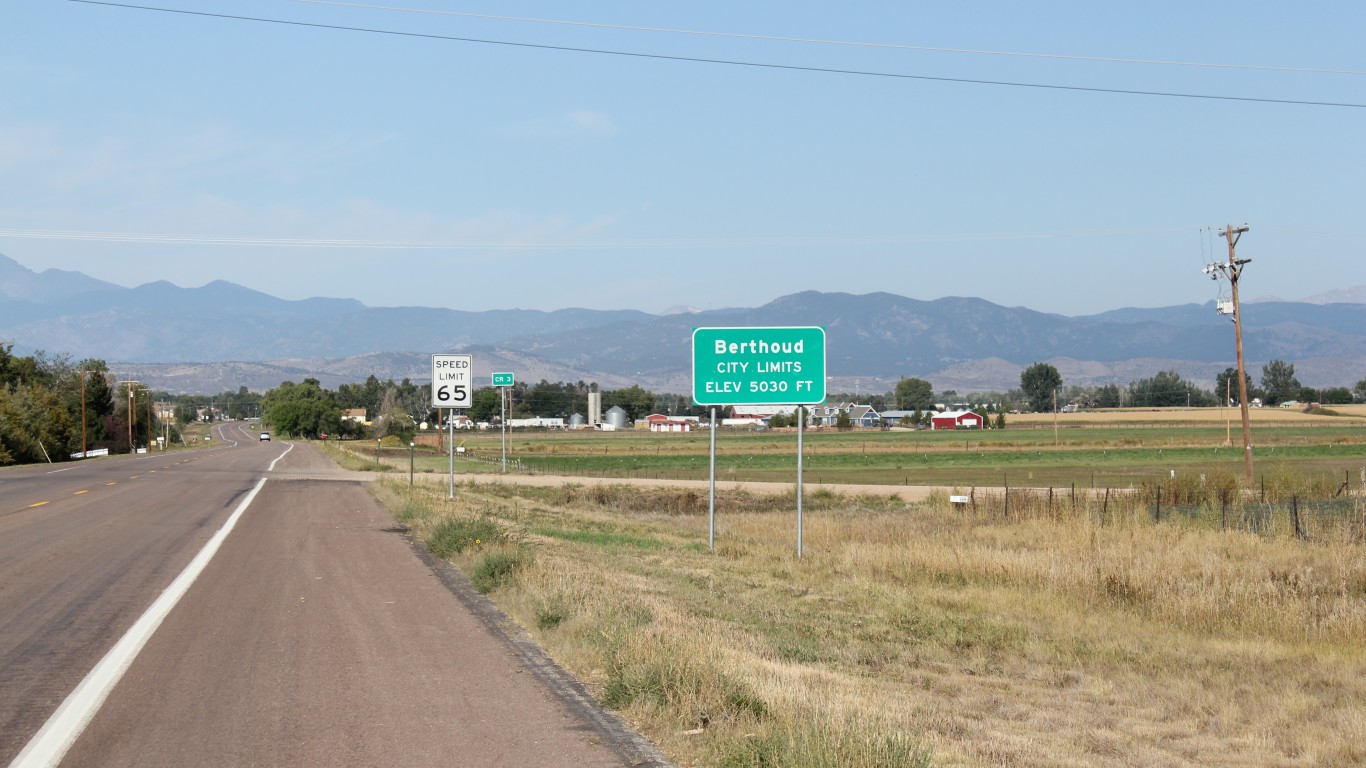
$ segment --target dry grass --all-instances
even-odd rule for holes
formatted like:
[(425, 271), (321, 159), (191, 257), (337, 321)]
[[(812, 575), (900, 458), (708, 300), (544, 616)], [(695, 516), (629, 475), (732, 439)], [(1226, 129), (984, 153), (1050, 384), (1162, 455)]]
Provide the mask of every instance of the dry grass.
[[(1351, 525), (1303, 542), (1283, 533), (1221, 532), (1207, 520), (1181, 518), (1155, 526), (1147, 513), (1115, 514), (1103, 526), (1095, 509), (1027, 515), (1004, 522), (950, 507), (944, 497), (918, 507), (883, 498), (843, 498), (819, 492), (808, 497), (804, 558), (795, 558), (791, 498), (728, 494), (718, 518), (718, 551), (707, 553), (705, 503), (694, 494), (616, 488), (464, 486), (453, 504), (437, 489), (388, 484), (399, 515), (423, 537), (449, 517), (497, 526), (497, 551), (532, 551), (492, 595), (557, 658), (684, 765), (922, 765), (929, 759), (941, 766), (1342, 766), (1366, 764), (1366, 557)], [(488, 555), (477, 546), (452, 557), (470, 573)]]
[[(1056, 414), (1059, 427), (1111, 424), (1119, 425), (1141, 423), (1178, 424), (1183, 423), (1210, 425), (1231, 422), (1236, 432), (1239, 426), (1241, 416), (1238, 408), (1204, 408), (1110, 409), (1099, 411)], [(1251, 425), (1341, 425), (1341, 418), (1317, 413), (1304, 413), (1301, 409), (1250, 408), (1249, 415)], [(1008, 414), (1007, 425), (1019, 425), (1052, 426), (1055, 415), (1047, 413)], [(1366, 406), (1331, 406), (1330, 409), (1345, 415), (1366, 417)]]

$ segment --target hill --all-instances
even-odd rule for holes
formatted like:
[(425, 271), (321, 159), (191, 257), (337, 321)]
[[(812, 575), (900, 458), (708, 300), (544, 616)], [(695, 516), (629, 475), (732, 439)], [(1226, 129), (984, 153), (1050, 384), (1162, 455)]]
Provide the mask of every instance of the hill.
[[(0, 338), (15, 340), (20, 353), (38, 350), (105, 359), (151, 383), (177, 391), (215, 392), (244, 385), (256, 390), (313, 374), (328, 384), (368, 377), (425, 379), (432, 352), (466, 351), (476, 355), (477, 377), (496, 369), (516, 371), (520, 380), (596, 381), (606, 387), (636, 383), (663, 391), (687, 392), (691, 376), (690, 332), (697, 326), (821, 325), (827, 329), (830, 391), (886, 391), (902, 376), (928, 377), (939, 389), (1000, 390), (1018, 385), (1019, 371), (1037, 361), (1053, 362), (1069, 384), (1125, 383), (1170, 367), (1206, 386), (1233, 361), (1233, 327), (1211, 304), (1118, 309), (1090, 316), (1068, 317), (961, 296), (922, 301), (886, 293), (852, 294), (809, 291), (782, 297), (759, 307), (655, 315), (633, 310), (502, 310), (475, 312), (449, 308), (368, 307), (353, 299), (319, 298), (284, 300), (225, 281), (187, 289), (162, 281), (127, 289), (71, 271), (34, 272), (0, 254)], [(1366, 376), (1366, 304), (1265, 301), (1244, 306), (1244, 340), (1250, 371), (1275, 358), (1294, 363), (1300, 380), (1308, 386), (1347, 386)]]

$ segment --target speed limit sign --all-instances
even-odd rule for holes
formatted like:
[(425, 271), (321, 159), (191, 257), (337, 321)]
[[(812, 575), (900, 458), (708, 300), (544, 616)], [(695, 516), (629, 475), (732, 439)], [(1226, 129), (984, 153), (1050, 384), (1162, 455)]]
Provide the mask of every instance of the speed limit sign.
[(431, 406), (438, 408), (469, 408), (472, 401), (472, 355), (454, 355), (432, 354), (432, 367)]

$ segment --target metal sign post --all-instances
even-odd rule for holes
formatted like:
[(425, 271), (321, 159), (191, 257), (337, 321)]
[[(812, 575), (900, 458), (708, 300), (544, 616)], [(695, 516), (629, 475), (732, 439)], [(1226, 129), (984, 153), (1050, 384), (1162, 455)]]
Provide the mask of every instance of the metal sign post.
[(796, 496), (797, 518), (797, 558), (801, 558), (803, 550), (803, 460), (804, 456), (803, 441), (805, 414), (802, 406), (797, 406), (798, 417), (797, 446), (797, 492)]
[(710, 447), (709, 474), (710, 478), (709, 491), (709, 535), (708, 540), (709, 550), (714, 552), (715, 516), (715, 467), (716, 445), (716, 407), (712, 406), (710, 412)]
[[(797, 496), (797, 555), (802, 555), (802, 450), (805, 415), (801, 406), (822, 403), (826, 397), (826, 333), (822, 327), (714, 327), (693, 329), (693, 401), (699, 405), (797, 405), (798, 419)], [(714, 552), (715, 480), (715, 411), (713, 407), (710, 456), (709, 545)]]
[(450, 458), (449, 499), (454, 500), (454, 432), (455, 408), (470, 408), (472, 401), (472, 356), (465, 354), (432, 354), (431, 407), (450, 409), (447, 417), (448, 421)]
[(499, 372), (492, 375), (493, 386), (499, 388), (500, 396), (500, 426), (502, 437), (501, 471), (506, 474), (507, 468), (506, 414), (506, 403), (508, 388), (514, 385), (514, 374), (510, 372)]

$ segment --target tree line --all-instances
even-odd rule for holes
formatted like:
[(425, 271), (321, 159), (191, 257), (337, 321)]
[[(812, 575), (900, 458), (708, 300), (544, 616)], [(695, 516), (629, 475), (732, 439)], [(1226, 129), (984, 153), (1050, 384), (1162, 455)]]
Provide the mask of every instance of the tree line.
[[(438, 411), (430, 406), (430, 384), (415, 384), (405, 377), (401, 382), (381, 381), (372, 375), (362, 384), (341, 384), (336, 391), (324, 388), (316, 378), (306, 378), (299, 384), (287, 380), (261, 397), (261, 410), (270, 427), (286, 436), (341, 435), (351, 437), (364, 435), (381, 438), (393, 435), (409, 440), (422, 424), (439, 425)], [(506, 418), (546, 417), (567, 419), (575, 413), (587, 416), (588, 394), (598, 390), (597, 383), (573, 382), (550, 382), (544, 379), (534, 384), (520, 382), (506, 389)], [(624, 388), (602, 392), (602, 408), (621, 407), (630, 419), (640, 419), (654, 412), (697, 415), (704, 410), (678, 395), (656, 394), (635, 384)], [(498, 387), (484, 386), (471, 391), (470, 407), (462, 412), (475, 422), (496, 422), (505, 407)], [(368, 432), (360, 423), (342, 418), (342, 409), (364, 409), (371, 424)]]
[(130, 445), (147, 443), (159, 426), (155, 418), (137, 417), (146, 413), (154, 394), (127, 382), (115, 386), (105, 361), (93, 358), (74, 362), (68, 356), (48, 357), (42, 352), (26, 357), (14, 356), (12, 345), (0, 345), (0, 465), (65, 461), (85, 449), (106, 448), (113, 452), (128, 452)]
[[(913, 377), (902, 378), (891, 393), (864, 399), (880, 412), (889, 409), (924, 412), (935, 407), (936, 402), (946, 404), (965, 403), (987, 413), (1015, 410), (1045, 412), (1071, 404), (1086, 408), (1151, 407), (1206, 407), (1222, 405), (1227, 397), (1230, 405), (1238, 405), (1237, 369), (1229, 368), (1218, 374), (1212, 391), (1184, 378), (1174, 370), (1161, 371), (1151, 377), (1136, 379), (1127, 385), (1111, 384), (1090, 387), (1066, 386), (1056, 367), (1046, 363), (1035, 363), (1021, 373), (1019, 388), (1003, 392), (974, 393), (962, 397), (954, 389), (935, 393), (929, 381)], [(1249, 374), (1245, 382), (1249, 399), (1258, 399), (1263, 405), (1274, 406), (1291, 401), (1332, 405), (1366, 401), (1366, 379), (1357, 382), (1354, 387), (1313, 388), (1302, 385), (1296, 377), (1294, 364), (1273, 359), (1263, 367), (1259, 386)], [(845, 396), (831, 396), (833, 401)]]
[[(1072, 403), (1089, 408), (1146, 407), (1203, 407), (1239, 404), (1238, 371), (1229, 367), (1217, 375), (1214, 390), (1208, 390), (1182, 377), (1174, 370), (1161, 371), (1152, 377), (1135, 380), (1126, 387), (1110, 384), (1096, 387), (1063, 389), (1062, 379), (1055, 367), (1045, 363), (1036, 363), (1021, 374), (1021, 394), (1032, 411), (1052, 411), (1056, 403)], [(1259, 387), (1247, 376), (1244, 383), (1250, 403), (1254, 398), (1269, 407), (1289, 402), (1317, 403), (1322, 405), (1345, 404), (1366, 400), (1366, 378), (1353, 387), (1312, 388), (1302, 385), (1296, 377), (1294, 364), (1279, 360), (1273, 360), (1263, 366)]]

